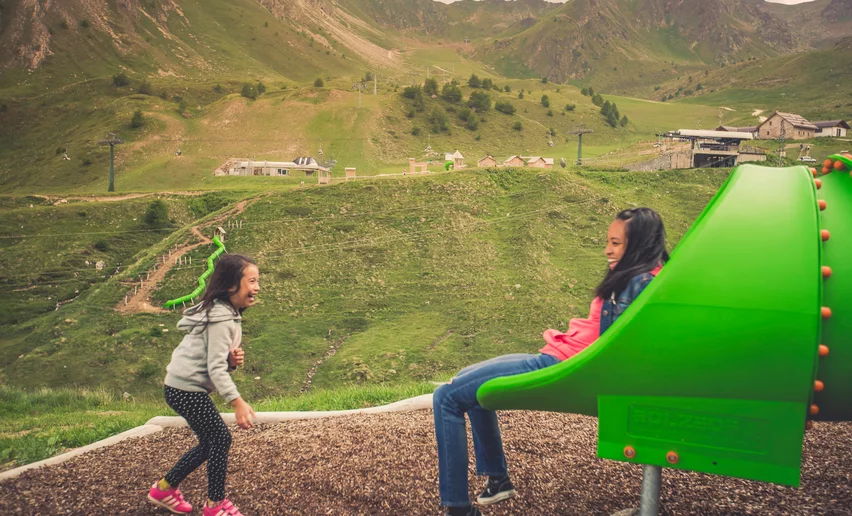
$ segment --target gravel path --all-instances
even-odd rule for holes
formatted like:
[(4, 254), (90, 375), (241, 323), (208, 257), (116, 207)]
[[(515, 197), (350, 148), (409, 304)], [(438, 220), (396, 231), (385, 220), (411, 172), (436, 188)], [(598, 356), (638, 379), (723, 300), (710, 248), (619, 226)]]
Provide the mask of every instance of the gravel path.
[[(373, 514), (440, 515), (437, 485), (437, 462), (431, 410), (406, 413), (367, 415), (266, 425), (247, 431), (235, 430), (228, 479), (229, 496), (247, 516), (284, 514), (325, 515)], [(582, 416), (533, 412), (501, 413), (501, 424), (511, 473), (520, 496), (483, 511), (489, 515), (609, 514), (638, 504), (641, 471), (638, 466), (595, 458), (597, 420)], [(195, 441), (188, 429), (172, 429), (89, 453), (59, 465), (25, 472), (22, 476), (0, 483), (0, 514), (52, 515), (57, 514), (164, 514), (145, 503), (146, 490)], [(819, 423), (806, 436), (802, 488), (797, 489), (729, 478), (664, 470), (663, 500), (664, 514), (720, 515), (725, 514), (795, 515), (816, 514), (852, 515), (852, 424)], [(189, 502), (199, 506), (206, 493), (204, 468), (192, 474), (181, 486)], [(472, 479), (472, 495), (481, 488), (482, 479)]]

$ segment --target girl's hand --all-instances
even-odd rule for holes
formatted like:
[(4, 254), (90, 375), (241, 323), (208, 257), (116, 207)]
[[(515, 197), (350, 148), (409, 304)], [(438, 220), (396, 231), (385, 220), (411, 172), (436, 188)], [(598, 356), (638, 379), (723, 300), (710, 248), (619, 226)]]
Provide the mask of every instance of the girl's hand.
[(241, 398), (237, 398), (231, 402), (232, 408), (234, 406), (237, 425), (241, 428), (245, 429), (249, 429), (253, 427), (251, 419), (256, 417), (252, 407)]
[(231, 369), (233, 369), (240, 365), (244, 364), (244, 351), (240, 348), (236, 348), (231, 350), (228, 356), (228, 362)]

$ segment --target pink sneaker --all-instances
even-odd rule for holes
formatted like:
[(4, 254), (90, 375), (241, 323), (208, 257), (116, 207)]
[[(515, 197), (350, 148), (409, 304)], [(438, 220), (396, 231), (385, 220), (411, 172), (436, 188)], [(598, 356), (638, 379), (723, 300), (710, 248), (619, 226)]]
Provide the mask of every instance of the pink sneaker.
[(208, 507), (206, 503), (203, 512), (203, 516), (243, 516), (236, 507), (229, 500), (225, 499), (215, 507)]
[(148, 494), (148, 500), (155, 505), (165, 509), (175, 514), (189, 514), (193, 511), (192, 505), (185, 501), (178, 488), (171, 488), (167, 490), (163, 490), (159, 489), (156, 482), (151, 488)]

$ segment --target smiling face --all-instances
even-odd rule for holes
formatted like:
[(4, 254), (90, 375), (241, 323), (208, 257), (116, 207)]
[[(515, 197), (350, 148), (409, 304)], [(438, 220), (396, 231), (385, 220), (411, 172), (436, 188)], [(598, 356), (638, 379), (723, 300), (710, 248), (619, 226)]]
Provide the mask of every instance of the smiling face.
[(623, 256), (627, 245), (626, 230), (627, 221), (616, 219), (610, 224), (607, 235), (607, 245), (605, 249), (605, 254), (610, 268), (614, 268)]
[(238, 310), (252, 306), (256, 301), (256, 296), (260, 290), (259, 281), (259, 272), (258, 267), (252, 264), (247, 264), (243, 271), (242, 278), (238, 289), (229, 296), (229, 301), (234, 308)]

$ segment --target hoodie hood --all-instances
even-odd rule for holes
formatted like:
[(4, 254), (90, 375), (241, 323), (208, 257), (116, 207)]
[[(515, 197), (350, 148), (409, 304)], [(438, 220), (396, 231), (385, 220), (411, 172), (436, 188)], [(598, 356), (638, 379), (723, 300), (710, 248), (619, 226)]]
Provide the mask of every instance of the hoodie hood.
[(193, 306), (185, 310), (182, 318), (177, 325), (178, 329), (188, 332), (195, 330), (203, 331), (207, 324), (212, 323), (228, 321), (241, 321), (241, 314), (228, 303), (216, 300), (210, 310), (201, 310), (201, 303)]

